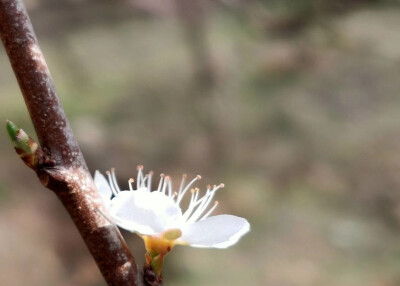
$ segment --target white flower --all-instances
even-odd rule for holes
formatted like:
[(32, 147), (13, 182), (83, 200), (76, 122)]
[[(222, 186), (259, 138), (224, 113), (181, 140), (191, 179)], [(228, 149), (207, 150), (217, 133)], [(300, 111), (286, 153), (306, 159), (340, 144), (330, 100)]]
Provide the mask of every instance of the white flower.
[[(212, 204), (215, 193), (222, 188), (223, 184), (208, 187), (204, 195), (200, 195), (200, 190), (191, 186), (202, 177), (197, 176), (186, 185), (186, 176), (184, 174), (178, 191), (174, 192), (172, 188), (172, 183), (169, 177), (161, 174), (157, 190), (151, 190), (152, 174), (143, 175), (143, 167), (139, 165), (137, 177), (137, 190), (132, 189), (133, 179), (129, 179), (130, 191), (121, 191), (117, 183), (114, 171), (107, 173), (108, 181), (97, 171), (95, 175), (95, 183), (106, 205), (109, 209), (111, 216), (117, 225), (129, 231), (137, 233), (145, 239), (150, 238), (154, 240), (169, 241), (171, 246), (178, 244), (189, 245), (194, 247), (211, 248), (225, 248), (234, 244), (251, 229), (247, 219), (231, 215), (222, 215), (210, 216), (218, 204), (217, 200)], [(191, 194), (187, 209), (183, 212), (181, 208), (183, 198), (187, 193)]]

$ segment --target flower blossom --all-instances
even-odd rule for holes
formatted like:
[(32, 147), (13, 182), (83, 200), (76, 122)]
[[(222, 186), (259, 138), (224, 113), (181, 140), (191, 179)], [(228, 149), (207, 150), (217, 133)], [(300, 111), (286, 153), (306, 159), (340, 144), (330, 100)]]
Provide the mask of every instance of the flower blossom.
[[(114, 222), (123, 229), (136, 233), (144, 239), (147, 250), (153, 257), (160, 253), (167, 253), (177, 244), (203, 248), (226, 248), (234, 244), (251, 229), (247, 220), (243, 218), (226, 214), (210, 216), (219, 203), (213, 200), (217, 191), (224, 187), (224, 184), (209, 186), (203, 195), (198, 188), (192, 188), (195, 182), (202, 178), (199, 175), (186, 184), (186, 175), (183, 175), (178, 191), (174, 191), (170, 177), (161, 174), (157, 189), (152, 190), (153, 172), (143, 175), (143, 166), (139, 166), (136, 181), (136, 190), (133, 186), (134, 179), (129, 179), (129, 190), (121, 190), (117, 183), (114, 170), (106, 173), (108, 180), (96, 170), (95, 177), (95, 184), (109, 211)], [(183, 212), (182, 205), (187, 203), (187, 207)], [(189, 202), (183, 202), (185, 197), (189, 197), (184, 200)]]

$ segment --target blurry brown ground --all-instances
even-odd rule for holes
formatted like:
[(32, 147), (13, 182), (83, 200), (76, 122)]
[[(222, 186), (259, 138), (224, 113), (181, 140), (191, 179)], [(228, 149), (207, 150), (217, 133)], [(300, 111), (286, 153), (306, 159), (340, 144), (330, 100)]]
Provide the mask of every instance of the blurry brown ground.
[[(177, 247), (167, 259), (165, 285), (372, 286), (396, 286), (400, 284), (400, 14), (396, 1), (340, 1), (306, 0), (244, 1), (236, 0), (214, 1), (155, 0), (144, 1), (26, 0), (43, 50), (56, 83), (62, 101), (92, 172), (116, 167), (122, 186), (135, 172), (135, 165), (142, 164), (158, 173), (165, 172), (179, 180), (180, 173), (203, 174), (202, 188), (209, 183), (225, 182), (226, 187), (218, 196), (221, 206), (216, 213), (231, 213), (249, 218), (253, 230), (235, 246), (227, 250), (205, 250)], [(4, 129), (0, 129), (0, 284), (9, 286), (30, 285), (105, 285), (71, 222), (53, 194), (42, 188), (32, 172), (24, 167), (13, 151)], [(2, 120), (10, 119), (34, 133), (7, 58), (0, 50), (0, 112)], [(133, 235), (124, 233), (139, 262), (143, 261), (143, 243)]]

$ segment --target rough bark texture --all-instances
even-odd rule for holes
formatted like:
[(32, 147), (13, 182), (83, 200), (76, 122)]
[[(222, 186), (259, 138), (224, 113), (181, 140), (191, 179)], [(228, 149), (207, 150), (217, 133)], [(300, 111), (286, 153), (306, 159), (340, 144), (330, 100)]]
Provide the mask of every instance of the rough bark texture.
[(21, 0), (0, 0), (0, 32), (2, 41), (6, 50), (23, 95), (43, 151), (43, 157), (35, 170), (44, 186), (52, 190), (58, 197), (70, 215), (96, 262), (108, 285), (139, 285), (136, 265), (118, 229), (106, 219), (107, 212), (96, 189), (83, 157), (56, 93), (54, 85), (25, 8)]

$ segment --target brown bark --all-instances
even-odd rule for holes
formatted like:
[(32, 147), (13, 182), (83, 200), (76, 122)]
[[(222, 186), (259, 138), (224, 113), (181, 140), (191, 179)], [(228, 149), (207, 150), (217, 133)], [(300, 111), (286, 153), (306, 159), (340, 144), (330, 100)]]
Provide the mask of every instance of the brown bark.
[(105, 218), (107, 214), (93, 181), (56, 93), (53, 81), (40, 48), (22, 0), (0, 0), (0, 32), (2, 41), (6, 50), (23, 95), (38, 137), (44, 156), (35, 169), (43, 185), (52, 190), (58, 197), (70, 215), (98, 266), (108, 285), (139, 285), (136, 265), (117, 227)]

